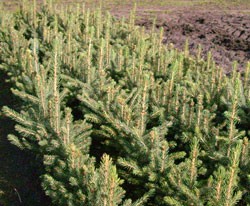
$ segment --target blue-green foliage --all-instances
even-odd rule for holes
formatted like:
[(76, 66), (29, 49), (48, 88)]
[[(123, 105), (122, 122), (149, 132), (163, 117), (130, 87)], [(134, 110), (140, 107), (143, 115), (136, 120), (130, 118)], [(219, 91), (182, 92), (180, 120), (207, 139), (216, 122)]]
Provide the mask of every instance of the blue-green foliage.
[(88, 10), (67, 11), (56, 11), (50, 6), (45, 6), (38, 12), (24, 9), (1, 22), (0, 39), (0, 68), (9, 74), (9, 79), (13, 84), (13, 93), (22, 99), (23, 105), (21, 113), (5, 107), (3, 112), (17, 123), (16, 128), (19, 136), (9, 135), (9, 140), (19, 148), (32, 150), (43, 158), (46, 171), (42, 176), (42, 186), (55, 205), (113, 205), (223, 205), (250, 204), (250, 197), (249, 124), (249, 72), (249, 64), (243, 80), (235, 69), (230, 78), (225, 76), (222, 69), (215, 66), (209, 53), (207, 60), (189, 56), (187, 50), (181, 53), (170, 46), (162, 45), (163, 29), (159, 34), (153, 32), (145, 33), (144, 29), (135, 26), (133, 11), (128, 22), (115, 20), (110, 14), (103, 14), (100, 9), (93, 13)]

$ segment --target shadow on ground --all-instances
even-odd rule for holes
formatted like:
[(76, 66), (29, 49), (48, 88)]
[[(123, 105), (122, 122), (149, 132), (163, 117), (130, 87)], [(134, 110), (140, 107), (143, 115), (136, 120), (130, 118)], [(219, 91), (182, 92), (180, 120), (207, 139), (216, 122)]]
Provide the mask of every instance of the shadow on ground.
[[(41, 162), (35, 156), (35, 155), (28, 151), (23, 151), (19, 150), (16, 146), (12, 145), (8, 142), (7, 137), (8, 133), (14, 133), (14, 123), (5, 117), (0, 112), (0, 191), (4, 191), (4, 195), (0, 196), (0, 206), (44, 206), (49, 206), (50, 204), (48, 199), (45, 195), (41, 188), (39, 178), (39, 174), (42, 170)], [(0, 110), (5, 105), (18, 110), (18, 100), (11, 95), (10, 88), (11, 84), (4, 82), (7, 77), (4, 73), (0, 71)]]

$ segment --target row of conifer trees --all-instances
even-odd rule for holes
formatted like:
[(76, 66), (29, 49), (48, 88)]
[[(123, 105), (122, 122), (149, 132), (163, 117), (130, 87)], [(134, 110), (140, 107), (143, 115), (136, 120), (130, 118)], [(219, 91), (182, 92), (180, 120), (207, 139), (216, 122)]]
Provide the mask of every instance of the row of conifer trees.
[(0, 33), (0, 69), (7, 73), (10, 81), (13, 85), (12, 92), (23, 101), (20, 111), (15, 111), (8, 107), (3, 108), (4, 113), (16, 122), (15, 129), (18, 135), (10, 134), (8, 140), (21, 149), (30, 150), (42, 158), (45, 172), (41, 177), (42, 187), (55, 205), (79, 206), (84, 205), (94, 206), (137, 205), (159, 206), (164, 205), (192, 205), (196, 206), (209, 205), (231, 206), (236, 205), (250, 205), (250, 158), (249, 154), (250, 104), (250, 64), (248, 64), (243, 75), (238, 72), (236, 63), (230, 76), (225, 75), (222, 68), (216, 67), (210, 53), (204, 61), (199, 48), (195, 57), (189, 56), (188, 45), (182, 53), (170, 45), (166, 46), (162, 44), (164, 29), (157, 32), (152, 25), (152, 31), (145, 33), (145, 29), (135, 26), (135, 11), (132, 11), (129, 20), (117, 19), (99, 9), (93, 12), (82, 7), (58, 9), (51, 4), (45, 4), (39, 11), (34, 3), (33, 9), (23, 5), (22, 9), (14, 14), (1, 16)]

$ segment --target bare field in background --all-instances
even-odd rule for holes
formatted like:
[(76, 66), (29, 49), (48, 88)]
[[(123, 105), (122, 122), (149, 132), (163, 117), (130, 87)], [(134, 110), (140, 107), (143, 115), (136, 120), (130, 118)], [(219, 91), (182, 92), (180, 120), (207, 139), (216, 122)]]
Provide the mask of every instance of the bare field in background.
[[(69, 5), (73, 7), (77, 4), (81, 4), (90, 9), (96, 8), (101, 5), (103, 9), (109, 11), (118, 18), (127, 17), (136, 2), (137, 8), (137, 25), (144, 26), (148, 29), (152, 27), (153, 18), (157, 18), (156, 26), (164, 28), (164, 44), (173, 43), (179, 49), (183, 49), (186, 39), (188, 39), (190, 44), (190, 50), (192, 54), (196, 53), (198, 45), (202, 46), (204, 59), (209, 51), (212, 51), (215, 62), (226, 69), (227, 72), (231, 70), (232, 61), (238, 61), (240, 70), (245, 67), (246, 62), (250, 60), (250, 0), (185, 0), (139, 0), (135, 1), (123, 0), (84, 0), (53, 0), (57, 3), (56, 6), (60, 9), (61, 6)], [(15, 11), (22, 3), (22, 1), (12, 0), (14, 1), (1, 0), (5, 11)], [(41, 5), (44, 1), (38, 0), (38, 5)]]

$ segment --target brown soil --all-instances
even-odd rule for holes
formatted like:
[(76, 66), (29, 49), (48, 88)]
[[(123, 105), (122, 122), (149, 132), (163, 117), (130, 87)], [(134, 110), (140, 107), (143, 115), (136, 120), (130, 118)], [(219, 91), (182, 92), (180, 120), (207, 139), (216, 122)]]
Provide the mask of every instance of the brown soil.
[[(146, 29), (151, 29), (153, 20), (153, 17), (157, 17), (156, 27), (164, 27), (164, 44), (172, 43), (179, 49), (183, 49), (187, 38), (189, 41), (190, 54), (195, 54), (199, 43), (203, 49), (203, 57), (206, 58), (208, 51), (212, 51), (213, 57), (216, 63), (225, 69), (226, 73), (232, 71), (232, 62), (237, 60), (238, 64), (239, 70), (243, 70), (250, 59), (250, 3), (242, 3), (236, 4), (223, 2), (214, 4), (204, 3), (206, 1), (196, 0), (176, 0), (174, 4), (166, 0), (162, 1), (136, 0), (138, 5), (137, 10), (137, 19), (136, 24), (140, 26), (145, 26)], [(105, 1), (101, 0), (104, 10), (108, 10), (115, 16), (119, 18), (123, 16), (128, 17), (130, 12), (133, 7), (133, 2), (124, 0), (123, 1), (115, 0), (111, 1), (109, 0)], [(20, 2), (16, 0), (11, 1), (3, 0), (7, 8), (17, 8)], [(95, 8), (100, 5), (100, 0), (88, 1), (85, 1), (86, 7)], [(60, 2), (68, 5), (83, 2), (82, 0), (60, 0)], [(39, 5), (43, 0), (37, 0)]]
[[(154, 8), (150, 10), (146, 9), (138, 9), (137, 12), (138, 19), (136, 22), (137, 25), (143, 26), (147, 29), (152, 28), (152, 17), (157, 15), (156, 28), (164, 27), (164, 44), (172, 43), (179, 49), (183, 49), (187, 38), (189, 42), (189, 47), (191, 54), (196, 54), (198, 45), (202, 45), (204, 59), (209, 51), (212, 51), (213, 57), (216, 63), (225, 69), (226, 73), (232, 70), (232, 62), (237, 60), (239, 69), (240, 70), (245, 68), (247, 62), (250, 61), (250, 15), (244, 13), (250, 12), (250, 10), (241, 10), (241, 14), (239, 14), (239, 10), (228, 10), (226, 13), (221, 10), (196, 10), (188, 8), (183, 8), (178, 10), (175, 8), (168, 8), (167, 13), (165, 8)], [(123, 9), (119, 10), (110, 10), (114, 15), (119, 18), (122, 16), (128, 16), (128, 9)]]
[[(202, 12), (190, 13), (186, 13), (178, 13), (180, 14), (162, 16), (160, 20), (157, 24), (158, 27), (164, 27), (165, 35), (164, 43), (173, 43), (178, 48), (182, 48), (187, 38), (189, 39), (190, 49), (192, 53), (195, 53), (197, 49), (197, 45), (202, 45), (204, 55), (211, 50), (215, 61), (229, 71), (233, 60), (238, 62), (241, 69), (250, 58), (250, 17), (248, 16), (229, 14), (225, 14), (210, 12)], [(148, 24), (149, 23), (141, 21), (139, 25)]]

